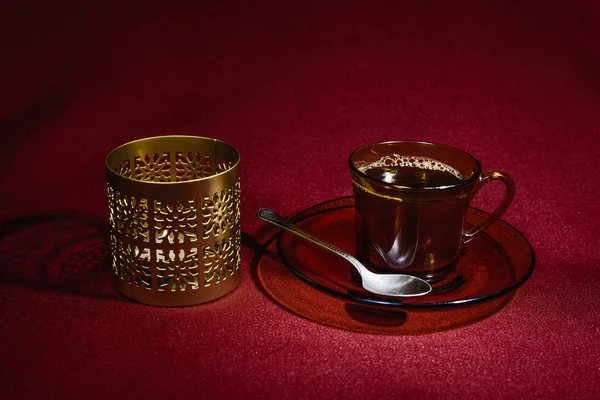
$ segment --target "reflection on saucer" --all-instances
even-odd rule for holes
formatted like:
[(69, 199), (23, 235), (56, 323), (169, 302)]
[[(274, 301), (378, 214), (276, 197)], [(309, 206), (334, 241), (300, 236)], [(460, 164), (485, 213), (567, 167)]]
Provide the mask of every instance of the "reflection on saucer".
[[(395, 298), (376, 295), (365, 290), (359, 282), (353, 278), (352, 267), (344, 260), (322, 249), (311, 243), (286, 232), (281, 235), (278, 244), (278, 251), (284, 264), (296, 275), (317, 288), (326, 292), (355, 302), (372, 305), (422, 309), (427, 308), (453, 307), (459, 305), (472, 304), (505, 295), (515, 290), (527, 280), (533, 271), (534, 261), (533, 251), (527, 239), (517, 230), (506, 222), (500, 220), (491, 225), (486, 231), (464, 246), (458, 267), (460, 272), (461, 284), (453, 284), (443, 290), (435, 290), (427, 295), (419, 297)], [(352, 254), (356, 254), (354, 221), (355, 217), (353, 197), (347, 197), (328, 202), (309, 208), (293, 218), (292, 222), (311, 234)], [(476, 226), (490, 215), (475, 208), (469, 208), (465, 222), (467, 227)]]
[[(351, 278), (350, 267), (340, 258), (290, 234), (274, 235), (267, 240), (254, 259), (253, 268), (259, 284), (272, 299), (290, 311), (310, 320), (327, 325), (359, 332), (382, 334), (421, 334), (453, 329), (473, 323), (490, 316), (502, 309), (513, 297), (517, 288), (527, 280), (533, 271), (534, 254), (527, 240), (514, 228), (503, 221), (497, 221), (483, 234), (468, 244), (460, 261), (461, 274), (465, 282), (453, 289), (411, 298), (382, 298), (367, 292)], [(316, 236), (349, 252), (354, 253), (354, 200), (350, 197), (338, 199), (312, 207), (295, 216), (292, 221)], [(475, 209), (470, 209), (467, 218), (467, 224), (475, 225), (489, 214)]]
[(509, 303), (514, 293), (470, 305), (449, 308), (413, 309), (404, 309), (397, 307), (379, 307), (347, 300), (339, 296), (332, 296), (305, 282), (284, 266), (276, 251), (276, 236), (271, 236), (253, 263), (253, 270), (259, 284), (272, 300), (299, 316), (321, 324), (351, 331), (375, 334), (402, 335), (424, 334), (459, 328), (471, 324), (495, 314)]

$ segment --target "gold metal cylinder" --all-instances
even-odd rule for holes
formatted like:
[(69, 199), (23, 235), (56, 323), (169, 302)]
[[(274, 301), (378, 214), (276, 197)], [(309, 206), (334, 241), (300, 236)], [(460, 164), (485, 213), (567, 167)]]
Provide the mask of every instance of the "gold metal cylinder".
[(160, 136), (129, 142), (113, 150), (106, 159), (112, 264), (117, 290), (126, 296), (142, 303), (161, 306), (186, 306), (210, 301), (226, 294), (235, 288), (240, 278), (240, 200), (239, 153), (234, 147), (220, 140), (193, 136)]

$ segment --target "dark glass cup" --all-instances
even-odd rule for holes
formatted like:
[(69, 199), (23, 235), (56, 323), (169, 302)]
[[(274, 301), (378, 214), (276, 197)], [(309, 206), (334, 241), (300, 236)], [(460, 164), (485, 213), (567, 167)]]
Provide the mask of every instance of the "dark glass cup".
[[(357, 233), (357, 256), (372, 271), (382, 273), (407, 273), (423, 278), (435, 287), (445, 286), (458, 277), (458, 260), (462, 245), (484, 230), (502, 215), (510, 205), (515, 193), (514, 181), (506, 174), (498, 171), (482, 173), (480, 163), (469, 154), (459, 149), (441, 144), (412, 141), (394, 141), (367, 145), (356, 150), (348, 157), (355, 198)], [(464, 223), (470, 200), (485, 183), (493, 180), (500, 180), (506, 187), (506, 192), (500, 204), (491, 214), (489, 218), (470, 230), (465, 230)]]

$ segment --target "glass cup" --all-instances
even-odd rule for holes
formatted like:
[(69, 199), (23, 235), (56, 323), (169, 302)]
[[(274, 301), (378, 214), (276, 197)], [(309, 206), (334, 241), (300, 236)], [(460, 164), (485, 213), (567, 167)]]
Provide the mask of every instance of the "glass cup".
[[(372, 271), (382, 273), (405, 273), (418, 276), (438, 288), (450, 284), (459, 277), (458, 261), (462, 245), (468, 242), (498, 219), (508, 208), (514, 196), (515, 188), (514, 182), (507, 174), (496, 171), (482, 173), (480, 163), (469, 154), (459, 149), (442, 144), (414, 141), (393, 141), (367, 145), (356, 150), (348, 157), (355, 198), (357, 238), (357, 256)], [(506, 186), (506, 192), (500, 204), (485, 221), (469, 230), (465, 230), (464, 223), (470, 201), (484, 184), (493, 180), (499, 180)]]

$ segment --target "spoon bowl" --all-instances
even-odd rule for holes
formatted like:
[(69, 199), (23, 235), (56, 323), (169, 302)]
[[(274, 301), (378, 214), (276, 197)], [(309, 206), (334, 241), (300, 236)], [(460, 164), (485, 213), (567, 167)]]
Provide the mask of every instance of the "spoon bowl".
[(257, 217), (266, 222), (270, 223), (326, 249), (334, 253), (348, 261), (358, 272), (361, 276), (363, 288), (368, 291), (379, 295), (395, 297), (411, 297), (424, 295), (428, 293), (432, 290), (431, 286), (424, 280), (414, 276), (405, 274), (378, 274), (369, 270), (357, 259), (348, 253), (336, 247), (317, 238), (287, 221), (273, 210), (262, 208), (258, 212)]

